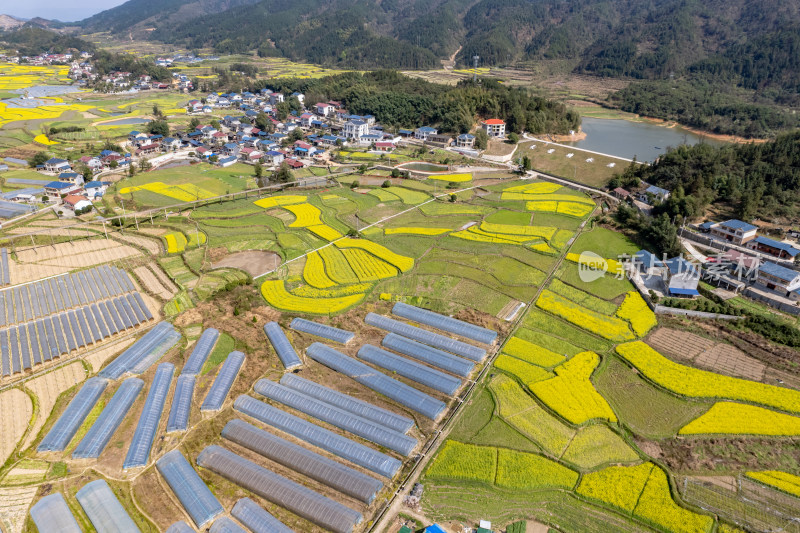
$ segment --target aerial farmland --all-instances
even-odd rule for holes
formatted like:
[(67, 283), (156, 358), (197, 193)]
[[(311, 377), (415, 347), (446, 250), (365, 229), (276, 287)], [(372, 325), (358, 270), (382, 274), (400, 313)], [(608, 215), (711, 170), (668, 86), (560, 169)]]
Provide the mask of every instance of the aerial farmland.
[[(617, 201), (598, 187), (612, 176), (605, 159), (582, 183), (521, 171), (511, 163), (469, 159), (441, 150), (398, 150), (389, 157), (353, 147), (333, 150), (337, 160), (292, 171), (292, 181), (263, 184), (251, 164), (216, 165), (199, 161), (107, 173), (107, 190), (92, 214), (66, 217), (56, 209), (38, 209), (2, 224), (0, 245), (0, 528), (4, 533), (62, 531), (239, 531), (352, 532), (418, 530), (435, 522), (451, 532), (489, 521), (497, 531), (638, 531), (675, 532), (798, 531), (800, 400), (793, 348), (742, 335), (730, 323), (654, 313), (649, 296), (628, 280), (625, 261), (642, 249), (607, 216)], [(147, 120), (159, 104), (171, 126), (187, 129), (186, 95), (172, 91), (139, 95), (65, 94), (23, 110), (0, 105), (0, 149), (12, 167), (0, 176), (5, 194), (44, 180), (42, 171), (13, 162), (37, 152), (66, 157), (87, 142), (125, 143), (130, 130), (102, 124), (118, 115)], [(61, 81), (61, 69), (16, 66), (0, 67), (0, 92)], [(318, 77), (336, 72), (270, 59), (274, 77)], [(80, 135), (46, 135), (38, 129), (43, 121), (80, 125)], [(446, 166), (446, 172), (404, 175), (403, 163)], [(520, 152), (535, 153), (537, 141), (525, 141)]]

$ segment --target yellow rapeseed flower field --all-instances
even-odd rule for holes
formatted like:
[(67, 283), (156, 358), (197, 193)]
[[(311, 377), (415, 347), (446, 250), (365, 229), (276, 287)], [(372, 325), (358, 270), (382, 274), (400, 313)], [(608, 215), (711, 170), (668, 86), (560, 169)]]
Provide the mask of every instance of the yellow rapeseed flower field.
[(254, 204), (262, 208), (267, 209), (275, 207), (301, 203), (305, 202), (308, 198), (304, 195), (279, 195), (266, 198), (263, 198), (255, 201)]
[(615, 317), (610, 317), (583, 307), (549, 290), (544, 290), (536, 302), (537, 306), (544, 310), (552, 313), (582, 328), (612, 341), (619, 341), (632, 340), (636, 338), (627, 323)]
[(633, 330), (637, 336), (642, 337), (648, 333), (648, 331), (657, 325), (657, 320), (655, 315), (638, 292), (634, 290), (627, 293), (623, 302), (617, 310), (616, 315), (630, 322)]
[(777, 409), (792, 413), (800, 413), (800, 391), (789, 389), (722, 375), (690, 367), (671, 361), (643, 342), (637, 341), (617, 346), (616, 352), (633, 365), (646, 377), (661, 387), (680, 395), (699, 398), (716, 398), (743, 401)]
[(503, 192), (511, 192), (533, 194), (550, 194), (560, 190), (563, 186), (550, 182), (534, 182), (510, 187), (504, 189)]
[(278, 309), (291, 312), (298, 312), (310, 314), (325, 315), (334, 314), (345, 310), (361, 302), (366, 294), (360, 294), (331, 298), (305, 297), (292, 294), (287, 291), (282, 280), (267, 280), (261, 286), (261, 292), (268, 304)]
[(747, 477), (767, 485), (778, 489), (794, 496), (800, 497), (800, 477), (785, 472), (772, 470), (773, 471), (752, 471), (746, 473)]
[(607, 401), (596, 390), (589, 379), (600, 361), (599, 356), (592, 352), (583, 352), (576, 355), (571, 359), (555, 368), (556, 377), (529, 385), (530, 390), (544, 403), (552, 410), (573, 424), (579, 425), (593, 419), (603, 419), (616, 423), (617, 418)]
[(452, 230), (445, 228), (408, 227), (398, 227), (396, 228), (388, 228), (384, 230), (385, 235), (419, 235), (432, 236), (441, 235)]
[(682, 435), (703, 434), (754, 435), (783, 436), (795, 436), (800, 435), (800, 418), (755, 406), (730, 402), (719, 402), (712, 405), (711, 409), (686, 425), (678, 431)]

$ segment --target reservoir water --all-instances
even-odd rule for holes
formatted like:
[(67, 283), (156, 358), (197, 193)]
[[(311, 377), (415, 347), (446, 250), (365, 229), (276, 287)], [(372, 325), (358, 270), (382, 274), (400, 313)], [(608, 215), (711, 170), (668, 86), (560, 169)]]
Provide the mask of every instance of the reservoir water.
[(714, 145), (722, 145), (724, 142), (702, 136), (678, 126), (671, 128), (659, 125), (640, 122), (635, 122), (619, 119), (600, 119), (588, 117), (583, 117), (581, 129), (586, 133), (586, 138), (578, 141), (562, 143), (575, 147), (631, 159), (635, 156), (640, 161), (653, 161), (660, 155), (666, 152), (669, 147), (676, 147), (682, 144), (692, 145), (702, 142)]

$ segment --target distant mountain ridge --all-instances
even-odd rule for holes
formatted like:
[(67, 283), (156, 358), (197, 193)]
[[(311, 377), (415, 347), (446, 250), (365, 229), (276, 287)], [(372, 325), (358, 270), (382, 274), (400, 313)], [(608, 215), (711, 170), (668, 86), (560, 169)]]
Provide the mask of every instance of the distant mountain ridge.
[(6, 14), (0, 14), (0, 30), (8, 30), (16, 28), (21, 26), (25, 24), (25, 21)]
[(719, 57), (735, 47), (744, 47), (755, 38), (770, 44), (778, 33), (800, 26), (800, 4), (775, 0), (170, 0), (130, 0), (124, 4), (102, 12), (79, 23), (84, 31), (106, 31), (194, 47), (212, 46), (220, 53), (259, 50), (262, 55), (274, 54), (331, 65), (373, 67), (430, 68), (462, 47), (457, 57), (459, 64), (471, 64), (472, 55), (479, 55), (484, 66), (542, 59), (566, 59), (573, 63), (577, 71), (604, 76), (658, 79), (677, 73), (698, 62)]

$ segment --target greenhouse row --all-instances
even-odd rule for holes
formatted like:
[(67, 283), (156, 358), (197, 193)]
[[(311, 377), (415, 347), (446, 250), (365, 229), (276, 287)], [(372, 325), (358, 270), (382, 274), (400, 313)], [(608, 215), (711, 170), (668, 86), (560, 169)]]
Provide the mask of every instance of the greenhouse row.
[(98, 458), (129, 411), (144, 385), (143, 380), (136, 378), (129, 378), (122, 383), (114, 395), (72, 453), (72, 458)]
[(196, 343), (188, 359), (182, 369), (181, 374), (186, 375), (195, 375), (199, 374), (212, 351), (219, 337), (219, 330), (212, 328), (205, 329)]
[(180, 335), (169, 322), (162, 321), (150, 330), (135, 343), (127, 349), (102, 370), (97, 375), (110, 379), (117, 379), (125, 373), (133, 370), (142, 361), (148, 358), (151, 353), (158, 353), (157, 351), (159, 346), (163, 347), (163, 342), (166, 338), (173, 339), (174, 334), (178, 336), (172, 345), (176, 344)]
[(52, 451), (63, 451), (72, 439), (106, 388), (108, 381), (99, 377), (94, 377), (87, 380), (37, 447), (37, 451), (41, 452)]
[(416, 322), (444, 331), (464, 337), (488, 345), (493, 343), (497, 337), (497, 332), (447, 316), (401, 302), (397, 302), (393, 307), (392, 314)]
[(382, 346), (440, 369), (462, 377), (468, 377), (474, 369), (474, 363), (468, 360), (404, 337), (395, 333), (388, 333), (384, 338), (382, 342)]
[(360, 513), (265, 468), (220, 446), (212, 445), (203, 450), (197, 457), (197, 464), (214, 472), (234, 483), (322, 527), (337, 533), (350, 533), (356, 524), (361, 523), (362, 517)]
[(164, 478), (171, 489), (198, 528), (202, 528), (216, 517), (224, 512), (223, 507), (184, 456), (176, 449), (162, 456), (156, 463), (157, 469)]
[(354, 333), (330, 326), (300, 318), (294, 318), (289, 326), (294, 330), (307, 333), (342, 344), (347, 344), (355, 337)]
[(76, 494), (76, 498), (94, 527), (99, 532), (140, 533), (139, 529), (115, 495), (106, 481), (101, 479), (85, 484)]
[(367, 362), (443, 393), (452, 396), (463, 385), (460, 379), (429, 367), (374, 346), (368, 344), (361, 347), (358, 352), (358, 357)]
[(166, 429), (167, 433), (187, 430), (188, 426), (192, 399), (195, 386), (195, 376), (191, 375), (180, 375), (178, 378), (168, 419)]
[(245, 354), (239, 351), (233, 351), (227, 357), (219, 371), (217, 376), (209, 390), (201, 406), (201, 411), (217, 411), (221, 409), (244, 362), (245, 358)]
[(291, 529), (286, 526), (271, 514), (259, 506), (251, 498), (241, 498), (233, 507), (231, 514), (254, 533), (293, 533)]
[(415, 424), (414, 420), (364, 401), (342, 393), (296, 375), (289, 373), (281, 378), (280, 383), (285, 386), (344, 410), (402, 433), (407, 433)]
[(374, 499), (376, 494), (383, 486), (382, 482), (346, 466), (256, 427), (241, 420), (235, 419), (227, 423), (222, 432), (222, 436), (273, 461), (368, 504)]
[(276, 352), (281, 362), (286, 370), (290, 370), (302, 366), (302, 362), (298, 355), (280, 326), (277, 322), (269, 322), (264, 327), (265, 333)]
[(255, 392), (265, 397), (304, 413), (318, 420), (326, 422), (334, 426), (359, 436), (369, 441), (386, 447), (403, 455), (408, 456), (418, 443), (416, 439), (365, 419), (289, 388), (268, 380), (261, 379), (254, 386)]
[(392, 478), (398, 471), (402, 465), (402, 461), (352, 440), (272, 406), (248, 396), (242, 395), (235, 400), (234, 408), (238, 411), (290, 435), (385, 477)]
[(123, 469), (145, 466), (148, 462), (151, 450), (162, 415), (174, 372), (174, 365), (170, 363), (162, 363), (157, 368), (144, 407), (142, 411), (123, 465)]
[(318, 362), (335, 370), (415, 411), (435, 421), (442, 415), (446, 408), (445, 403), (386, 375), (361, 362), (320, 343), (313, 343), (306, 351), (307, 355)]
[(0, 371), (6, 376), (27, 370), (38, 364), (48, 362), (55, 358), (69, 353), (73, 350), (87, 346), (152, 319), (152, 315), (144, 304), (139, 293), (122, 295), (106, 301), (95, 302), (85, 306), (0, 329)]
[(387, 331), (392, 332), (428, 345), (433, 347), (438, 348), (475, 361), (481, 361), (486, 355), (486, 351), (482, 348), (435, 333), (380, 315), (373, 313), (368, 313), (365, 318), (365, 323)]

